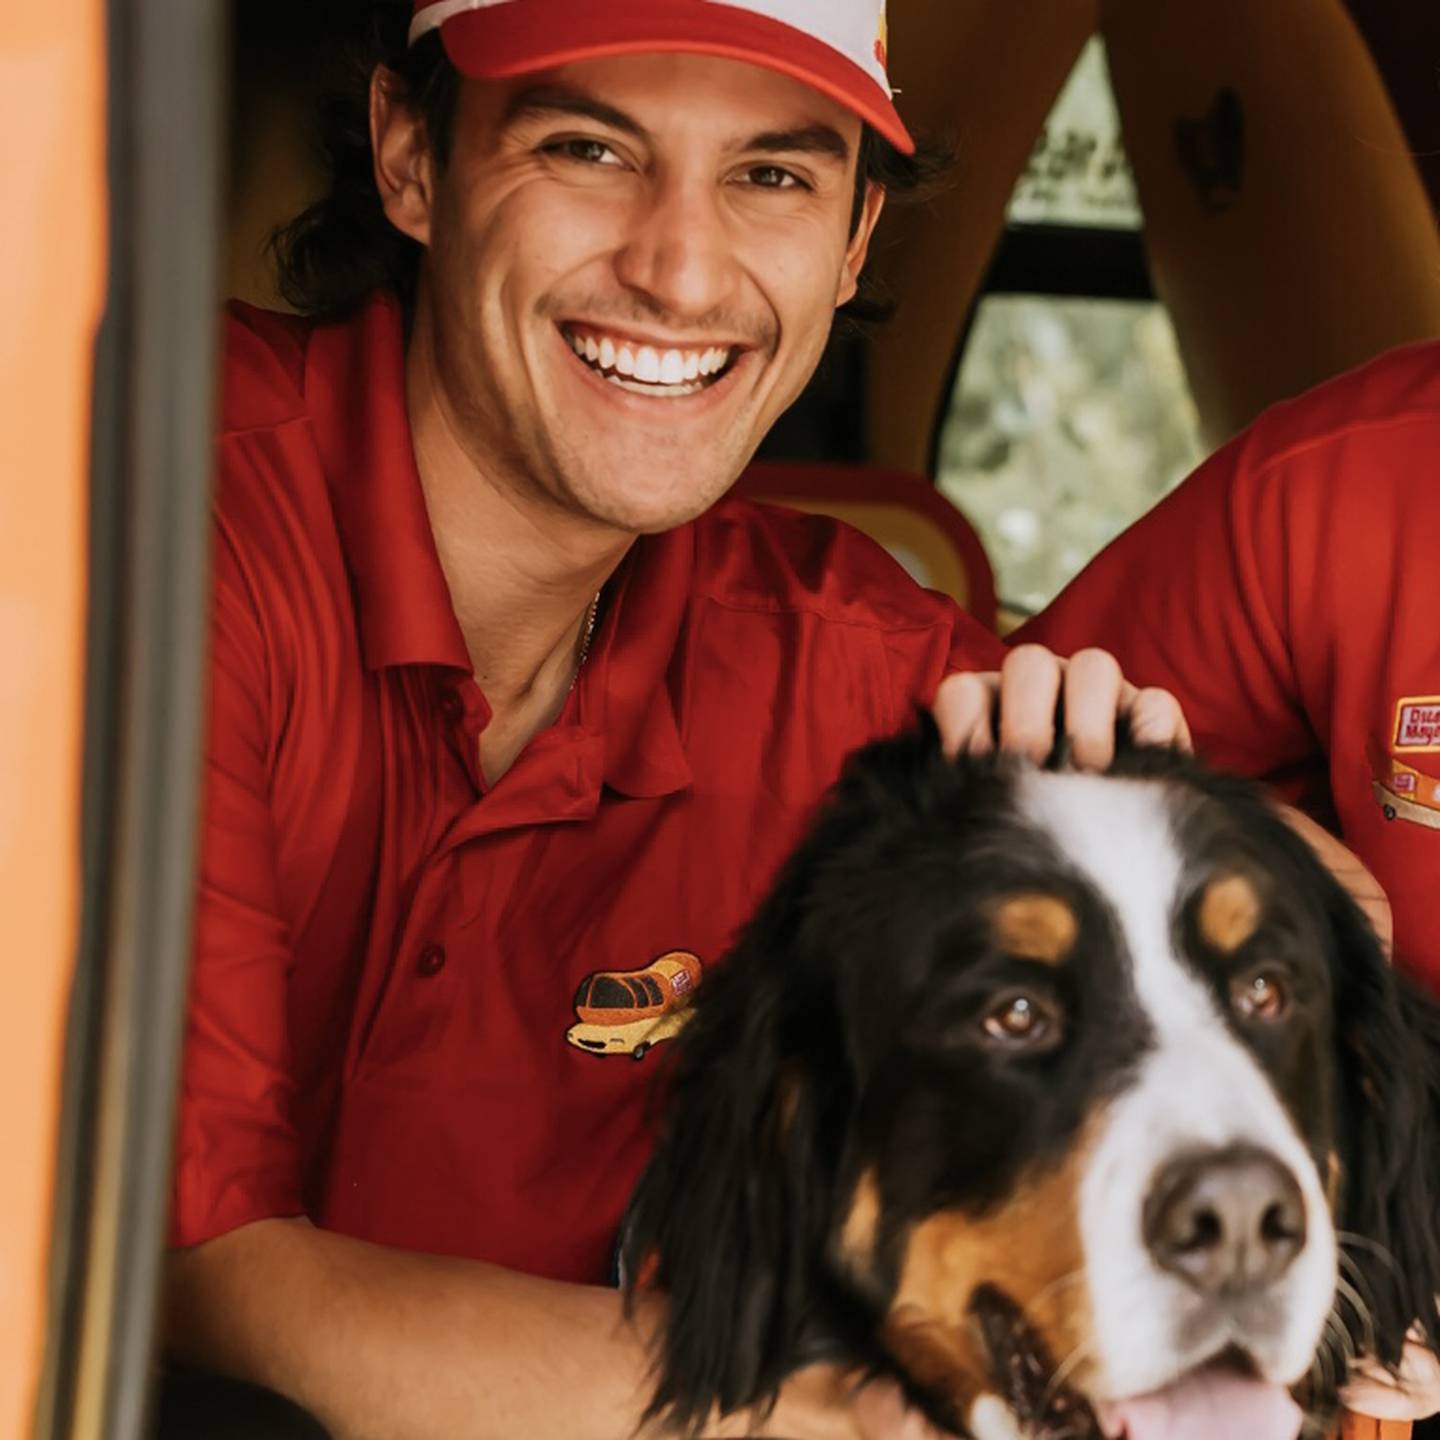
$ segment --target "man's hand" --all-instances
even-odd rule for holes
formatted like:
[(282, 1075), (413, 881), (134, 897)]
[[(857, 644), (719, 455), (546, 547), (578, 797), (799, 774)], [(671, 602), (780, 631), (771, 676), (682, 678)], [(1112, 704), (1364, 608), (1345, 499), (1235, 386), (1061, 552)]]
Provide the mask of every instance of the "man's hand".
[(795, 1373), (782, 1387), (776, 1407), (760, 1428), (752, 1428), (746, 1415), (731, 1416), (717, 1428), (704, 1427), (705, 1440), (727, 1440), (731, 1437), (781, 1437), (785, 1440), (883, 1440), (943, 1440), (942, 1436), (904, 1397), (896, 1383), (887, 1379), (867, 1379), (834, 1365), (819, 1364)]
[(1139, 689), (1124, 679), (1115, 657), (1100, 649), (1082, 650), (1067, 662), (1039, 645), (1023, 645), (1010, 652), (1000, 672), (952, 674), (941, 683), (933, 706), (946, 754), (984, 754), (994, 750), (997, 738), (1002, 749), (1043, 763), (1055, 745), (1057, 713), (1063, 698), (1065, 731), (1076, 766), (1089, 770), (1105, 770), (1114, 759), (1117, 723), (1124, 718), (1136, 742), (1191, 748), (1191, 736), (1177, 699), (1164, 689)]
[(1352, 1366), (1349, 1381), (1341, 1394), (1342, 1401), (1352, 1413), (1376, 1419), (1402, 1421), (1423, 1419), (1440, 1413), (1440, 1359), (1429, 1349), (1417, 1327), (1407, 1341), (1398, 1375), (1393, 1375), (1376, 1361), (1366, 1358)]
[[(1099, 648), (1080, 651), (1067, 662), (1039, 645), (1024, 645), (1010, 652), (1000, 672), (952, 674), (942, 682), (932, 707), (947, 755), (988, 753), (995, 748), (997, 737), (1001, 748), (1042, 764), (1054, 747), (1060, 703), (1063, 697), (1065, 729), (1077, 767), (1098, 771), (1106, 769), (1114, 758), (1117, 722), (1125, 718), (1136, 742), (1191, 749), (1191, 735), (1176, 697), (1161, 689), (1139, 689), (1125, 680), (1114, 657)], [(1369, 870), (1343, 843), (1300, 811), (1281, 805), (1281, 812), (1358, 904), (1388, 951), (1394, 935), (1390, 902)]]

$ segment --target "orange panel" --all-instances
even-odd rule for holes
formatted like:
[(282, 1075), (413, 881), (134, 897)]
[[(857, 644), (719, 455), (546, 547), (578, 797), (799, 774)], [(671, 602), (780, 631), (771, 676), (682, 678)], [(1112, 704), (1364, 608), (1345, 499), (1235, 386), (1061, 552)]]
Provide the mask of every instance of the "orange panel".
[(1350, 1416), (1345, 1419), (1341, 1440), (1410, 1440), (1413, 1426), (1408, 1422), (1381, 1421), (1372, 1419)]
[(0, 191), (5, 197), (0, 243), (0, 422), (4, 459), (0, 471), (0, 911), (6, 923), (0, 968), (0, 1130), (6, 1158), (0, 1169), (0, 1437), (28, 1435), (42, 1352), (43, 1306), (65, 1008), (77, 930), (78, 818), (92, 345), (104, 284), (104, 33), (102, 0), (60, 5), (0, 5)]

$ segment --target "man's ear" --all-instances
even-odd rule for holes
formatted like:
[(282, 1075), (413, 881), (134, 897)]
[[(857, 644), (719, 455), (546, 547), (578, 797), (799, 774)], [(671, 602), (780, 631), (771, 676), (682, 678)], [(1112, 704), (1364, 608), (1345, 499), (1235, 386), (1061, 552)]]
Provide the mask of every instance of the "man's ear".
[(867, 188), (859, 222), (848, 244), (837, 290), (836, 307), (841, 307), (853, 299), (858, 291), (859, 279), (866, 261), (872, 236), (884, 207), (886, 194), (883, 186), (870, 181)]
[(429, 244), (433, 197), (433, 163), (423, 115), (405, 99), (402, 85), (393, 71), (378, 65), (370, 78), (369, 117), (375, 180), (385, 213), (397, 230), (424, 245)]

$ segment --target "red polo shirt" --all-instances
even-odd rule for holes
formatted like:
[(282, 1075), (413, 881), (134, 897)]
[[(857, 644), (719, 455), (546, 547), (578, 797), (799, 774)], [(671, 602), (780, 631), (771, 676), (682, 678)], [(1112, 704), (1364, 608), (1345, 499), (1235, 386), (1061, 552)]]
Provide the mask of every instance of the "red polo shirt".
[(919, 589), (869, 540), (830, 522), (731, 501), (673, 533), (638, 540), (609, 585), (589, 658), (562, 714), (488, 791), (476, 762), (486, 717), (433, 545), (410, 443), (398, 312), (378, 301), (348, 325), (315, 329), (252, 309), (236, 309), (229, 330), (218, 497), (205, 814), (172, 1240), (189, 1245), (260, 1217), (306, 1213), (325, 1226), (390, 1245), (470, 1256), (569, 1280), (602, 1280), (622, 1210), (648, 1151), (646, 1094), (679, 997), (718, 960), (850, 749), (903, 723), (951, 668), (995, 668), (1001, 645), (947, 601)]
[(1066, 653), (1089, 643), (1113, 650), (1131, 680), (1171, 688), (1183, 702), (1201, 750), (1220, 764), (1265, 779), (1337, 827), (1382, 883), (1395, 907), (1397, 961), (1440, 992), (1440, 934), (1432, 905), (1440, 861), (1440, 343), (1405, 347), (1267, 413), (1108, 549), (1022, 635)]

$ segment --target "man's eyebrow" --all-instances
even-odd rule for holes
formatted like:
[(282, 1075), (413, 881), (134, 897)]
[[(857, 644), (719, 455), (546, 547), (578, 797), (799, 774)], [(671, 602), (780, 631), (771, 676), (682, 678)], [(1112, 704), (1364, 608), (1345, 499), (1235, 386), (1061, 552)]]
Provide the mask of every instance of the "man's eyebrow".
[(570, 116), (594, 121), (643, 141), (650, 141), (649, 132), (637, 121), (625, 113), (589, 94), (564, 86), (552, 84), (532, 87), (516, 92), (507, 105), (503, 122), (506, 126), (521, 119), (547, 115)]
[(826, 124), (816, 124), (791, 130), (767, 132), (755, 136), (738, 148), (744, 151), (774, 154), (805, 154), (829, 156), (843, 163), (849, 162), (852, 152), (852, 146), (839, 131)]
[[(649, 131), (631, 116), (595, 96), (564, 85), (548, 84), (526, 88), (516, 93), (507, 104), (503, 122), (507, 125), (522, 119), (548, 115), (569, 116), (591, 120), (648, 143), (653, 139)], [(853, 148), (839, 131), (827, 124), (816, 124), (788, 130), (763, 132), (736, 146), (736, 150), (772, 154), (807, 154), (829, 156), (845, 164), (850, 158)]]

